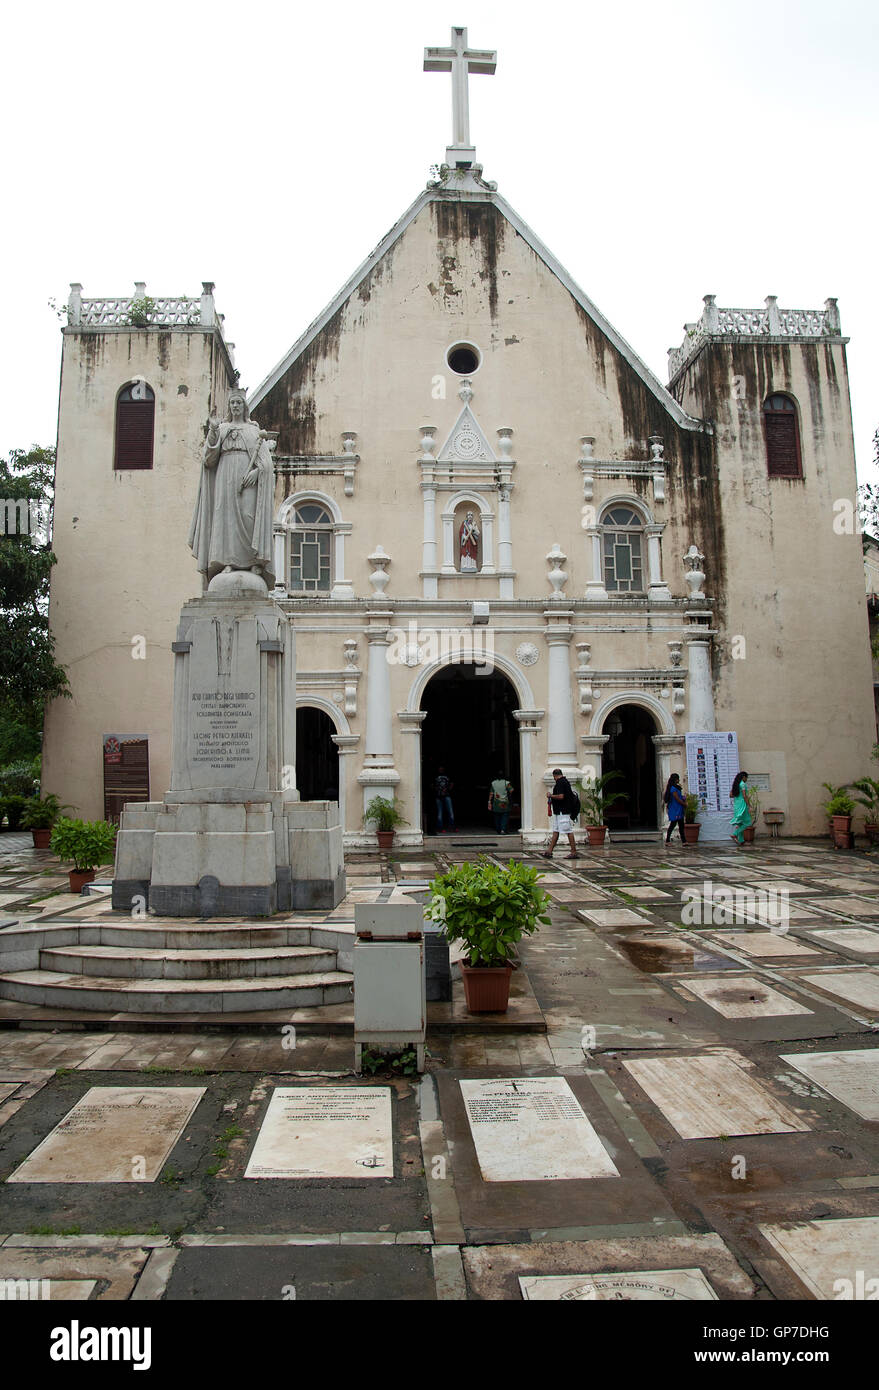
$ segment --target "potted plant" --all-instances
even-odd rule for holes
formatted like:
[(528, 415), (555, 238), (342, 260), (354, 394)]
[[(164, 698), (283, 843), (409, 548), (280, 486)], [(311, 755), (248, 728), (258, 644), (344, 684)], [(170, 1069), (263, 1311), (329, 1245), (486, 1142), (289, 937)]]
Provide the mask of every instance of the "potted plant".
[(51, 833), (50, 848), (63, 860), (72, 862), (74, 867), (69, 872), (70, 892), (80, 893), (84, 884), (95, 879), (95, 869), (100, 865), (111, 862), (114, 856), (116, 837), (116, 827), (105, 821), (88, 822), (80, 819), (59, 817)]
[(853, 800), (867, 809), (864, 828), (870, 843), (876, 843), (879, 838), (879, 780), (866, 777), (852, 783), (852, 789), (862, 793)]
[(364, 823), (375, 822), (379, 849), (388, 851), (393, 845), (395, 826), (407, 823), (397, 808), (396, 800), (376, 796), (369, 803), (365, 810), (363, 819)]
[(547, 924), (548, 895), (538, 887), (538, 870), (514, 860), (503, 868), (481, 855), (477, 861), (456, 866), (431, 882), (432, 900), (426, 914), (434, 920), (442, 922), (448, 941), (461, 941), (467, 950), (467, 962), (460, 962), (467, 1006), (470, 1012), (505, 1012), (508, 1008), (512, 957), (521, 938), (536, 931), (540, 923)]
[(695, 793), (687, 793), (685, 800), (684, 823), (684, 835), (686, 843), (696, 843), (699, 838), (701, 827), (696, 818), (703, 804)]
[(826, 815), (831, 823), (831, 834), (837, 848), (851, 848), (851, 823), (856, 803), (849, 794), (846, 785), (836, 787), (826, 782), (822, 784), (830, 795), (823, 808)]
[(606, 790), (611, 782), (624, 776), (620, 771), (611, 771), (599, 777), (586, 780), (577, 784), (581, 795), (581, 814), (585, 823), (588, 843), (594, 846), (604, 845), (607, 829), (603, 822), (607, 810), (618, 801), (627, 799), (627, 793)]
[(751, 825), (743, 828), (743, 841), (746, 843), (752, 843), (755, 839), (757, 821), (760, 811), (760, 801), (757, 789), (750, 786), (745, 794), (746, 799), (751, 815), (752, 821)]
[(52, 829), (63, 811), (72, 808), (61, 805), (59, 798), (52, 793), (42, 798), (33, 798), (27, 802), (21, 821), (23, 827), (31, 830), (35, 849), (49, 849)]

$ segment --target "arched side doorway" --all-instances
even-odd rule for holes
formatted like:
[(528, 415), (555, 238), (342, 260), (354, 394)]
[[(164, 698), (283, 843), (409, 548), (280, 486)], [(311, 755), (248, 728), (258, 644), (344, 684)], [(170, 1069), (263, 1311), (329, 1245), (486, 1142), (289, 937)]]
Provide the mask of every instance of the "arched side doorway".
[(421, 739), (422, 824), (425, 833), (436, 833), (434, 782), (441, 765), (454, 785), (452, 799), (458, 831), (493, 831), (493, 821), (487, 806), (491, 781), (500, 773), (514, 785), (513, 804), (507, 827), (508, 831), (520, 829), (522, 792), (518, 726), (512, 712), (520, 706), (514, 684), (496, 668), (486, 675), (474, 663), (460, 662), (442, 668), (429, 681), (421, 694), (421, 709), (426, 712)]
[(338, 746), (331, 740), (336, 731), (334, 722), (324, 710), (301, 704), (296, 710), (296, 784), (302, 801), (322, 800), (339, 801), (339, 761)]
[(605, 818), (607, 824), (618, 829), (656, 829), (658, 825), (659, 790), (657, 784), (657, 766), (653, 737), (658, 731), (654, 717), (643, 707), (633, 704), (623, 704), (613, 709), (604, 720), (602, 731), (607, 737), (602, 756), (602, 775), (615, 770), (622, 774), (622, 779), (615, 779), (608, 789), (625, 792), (626, 800), (618, 802), (609, 810)]

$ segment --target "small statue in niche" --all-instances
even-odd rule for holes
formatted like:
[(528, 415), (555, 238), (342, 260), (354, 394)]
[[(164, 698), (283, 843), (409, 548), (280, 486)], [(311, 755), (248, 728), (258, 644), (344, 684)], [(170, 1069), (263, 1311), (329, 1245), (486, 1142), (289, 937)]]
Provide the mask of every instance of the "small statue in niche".
[(460, 557), (460, 572), (465, 573), (473, 573), (478, 572), (478, 543), (480, 535), (480, 531), (474, 519), (474, 513), (468, 509), (465, 519), (461, 525), (459, 535)]

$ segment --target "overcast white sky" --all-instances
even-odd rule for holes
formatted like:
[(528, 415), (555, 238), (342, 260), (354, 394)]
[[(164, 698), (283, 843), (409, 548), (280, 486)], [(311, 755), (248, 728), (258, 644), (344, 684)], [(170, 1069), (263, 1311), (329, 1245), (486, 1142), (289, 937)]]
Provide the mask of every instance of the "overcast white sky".
[(470, 45), (498, 50), (497, 74), (470, 79), (471, 131), (484, 171), (663, 382), (667, 347), (681, 343), (683, 322), (697, 318), (709, 291), (721, 306), (756, 307), (772, 292), (782, 307), (815, 308), (836, 295), (847, 337), (859, 472), (866, 479), (879, 411), (879, 308), (876, 289), (879, 7), (871, 0), (623, 0), (615, 5), (475, 1), (392, 3), (153, 0), (148, 4), (34, 2), (7, 12), (0, 72), (5, 159), (2, 452), (55, 440), (61, 338), (48, 299), (66, 302), (69, 281), (82, 281), (85, 296), (128, 294), (143, 279), (150, 294), (199, 294), (202, 279), (212, 279), (244, 383), (254, 389), (418, 193), (451, 140), (451, 78), (422, 72), (423, 47), (448, 44), (451, 23), (468, 25)]

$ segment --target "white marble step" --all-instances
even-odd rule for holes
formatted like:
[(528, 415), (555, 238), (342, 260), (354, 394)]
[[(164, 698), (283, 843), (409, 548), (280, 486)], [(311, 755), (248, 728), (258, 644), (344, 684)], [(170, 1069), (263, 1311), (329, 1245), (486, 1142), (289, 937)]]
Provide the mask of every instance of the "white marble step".
[(125, 979), (60, 973), (44, 970), (27, 970), (0, 975), (0, 997), (40, 1005), (91, 1011), (174, 1014), (197, 1013), (233, 1013), (305, 1008), (352, 1002), (353, 977), (342, 971), (241, 980), (173, 980)]
[(237, 950), (242, 948), (306, 946), (310, 944), (310, 925), (260, 925), (224, 926), (219, 924), (199, 925), (191, 922), (178, 926), (165, 922), (158, 924), (134, 921), (95, 925), (83, 925), (80, 940), (84, 943), (93, 941), (106, 946), (217, 950)]
[(80, 944), (40, 949), (40, 968), (60, 974), (76, 974), (160, 980), (235, 980), (332, 972), (336, 965), (336, 952), (330, 949), (307, 946), (273, 946), (266, 948), (215, 949), (169, 948)]

